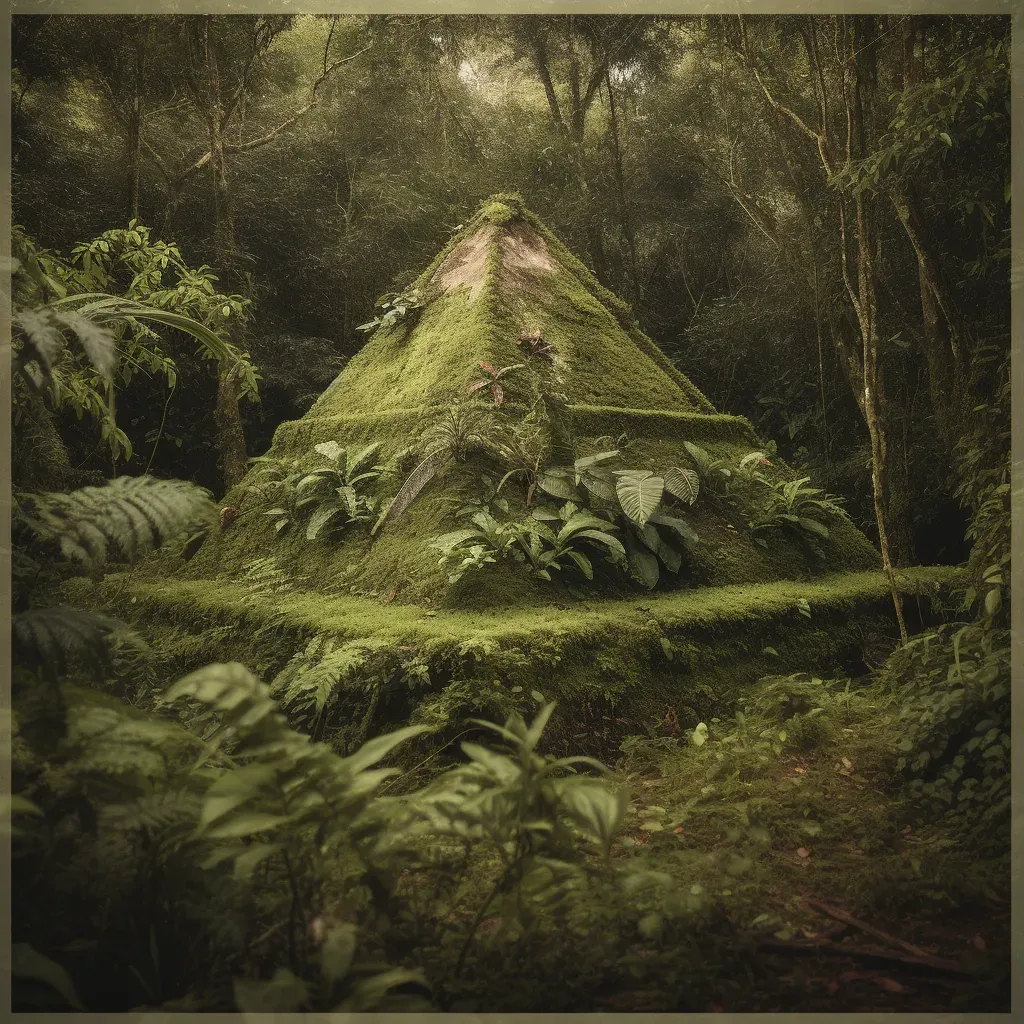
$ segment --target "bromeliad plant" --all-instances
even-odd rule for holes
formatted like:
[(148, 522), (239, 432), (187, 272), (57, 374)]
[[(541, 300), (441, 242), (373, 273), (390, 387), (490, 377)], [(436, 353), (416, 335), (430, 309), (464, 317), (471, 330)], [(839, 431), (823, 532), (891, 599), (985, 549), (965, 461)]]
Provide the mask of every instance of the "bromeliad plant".
[(500, 408), (503, 403), (505, 395), (504, 388), (500, 382), (505, 377), (514, 370), (522, 369), (524, 364), (515, 364), (503, 367), (499, 369), (495, 367), (489, 362), (481, 360), (479, 364), (487, 376), (482, 379), (472, 382), (468, 387), (468, 393), (472, 394), (481, 389), (490, 387), (495, 409)]

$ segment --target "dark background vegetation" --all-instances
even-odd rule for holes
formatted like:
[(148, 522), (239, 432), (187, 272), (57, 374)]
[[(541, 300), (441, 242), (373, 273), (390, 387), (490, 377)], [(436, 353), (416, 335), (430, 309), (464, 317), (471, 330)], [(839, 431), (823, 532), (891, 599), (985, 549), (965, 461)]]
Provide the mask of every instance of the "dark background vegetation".
[[(860, 326), (843, 277), (841, 237), (845, 226), (849, 278), (857, 290), (858, 215), (850, 196), (861, 189), (872, 270), (894, 555), (897, 563), (962, 560), (966, 519), (956, 495), (957, 444), (970, 433), (972, 409), (992, 396), (1008, 343), (1008, 20), (999, 17), (891, 16), (849, 21), (799, 18), (503, 17), (213, 17), (35, 17), (14, 19), (14, 217), (40, 245), (62, 252), (134, 217), (180, 248), (189, 265), (209, 264), (225, 286), (254, 300), (244, 338), (264, 378), (261, 402), (241, 404), (250, 455), (263, 451), (277, 422), (298, 416), (365, 338), (353, 328), (371, 318), (376, 296), (411, 279), (488, 194), (515, 190), (633, 308), (645, 329), (720, 410), (744, 415), (822, 486), (847, 496), (862, 527), (875, 531), (870, 495), (871, 445), (857, 397), (863, 378)], [(163, 446), (152, 468), (219, 488), (210, 452), (212, 383), (194, 376), (169, 405), (165, 431), (184, 443)], [(121, 397), (125, 430), (141, 435), (158, 427), (159, 414), (139, 384)], [(841, 47), (857, 52), (861, 126), (848, 147)], [(74, 438), (77, 464), (95, 444), (85, 430)], [(129, 472), (140, 472), (147, 452), (139, 445)], [(951, 366), (942, 360), (951, 336), (958, 355)], [(839, 218), (840, 186), (846, 189), (846, 225)]]

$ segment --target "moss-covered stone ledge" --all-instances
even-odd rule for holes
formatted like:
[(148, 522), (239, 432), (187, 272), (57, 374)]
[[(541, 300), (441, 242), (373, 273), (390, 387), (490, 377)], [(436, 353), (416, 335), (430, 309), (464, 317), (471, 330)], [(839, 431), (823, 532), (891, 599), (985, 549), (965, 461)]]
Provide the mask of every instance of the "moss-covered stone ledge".
[[(739, 585), (555, 607), (475, 610), (433, 610), (347, 595), (328, 596), (291, 587), (262, 595), (231, 581), (174, 579), (125, 582), (113, 576), (103, 585), (104, 597), (160, 650), (164, 671), (174, 676), (213, 661), (240, 660), (268, 679), (316, 637), (327, 638), (358, 653), (363, 669), (340, 681), (331, 708), (331, 732), (362, 738), (410, 720), (436, 723), (444, 736), (468, 716), (532, 710), (532, 690), (563, 705), (551, 735), (559, 746), (608, 752), (606, 744), (623, 735), (639, 732), (671, 707), (685, 720), (688, 708), (705, 708), (763, 675), (783, 671), (844, 671), (855, 665), (864, 646), (894, 632), (891, 598), (884, 572), (872, 571), (831, 576), (813, 581)], [(960, 569), (924, 566), (899, 572), (898, 580), (912, 623), (928, 619), (931, 603), (960, 581)], [(615, 722), (588, 733), (588, 720)], [(796, 605), (801, 599), (809, 604), (809, 618)]]

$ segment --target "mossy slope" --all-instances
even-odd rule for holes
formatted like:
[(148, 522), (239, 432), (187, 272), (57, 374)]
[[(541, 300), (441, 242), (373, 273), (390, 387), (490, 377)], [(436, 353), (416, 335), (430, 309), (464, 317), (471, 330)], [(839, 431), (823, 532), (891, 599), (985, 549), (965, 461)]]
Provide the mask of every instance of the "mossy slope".
[[(513, 616), (500, 609), (432, 610), (347, 595), (326, 595), (294, 582), (164, 580), (132, 583), (129, 591), (116, 576), (104, 585), (119, 614), (131, 619), (158, 644), (172, 676), (213, 660), (241, 660), (269, 679), (297, 651), (318, 636), (350, 649), (359, 668), (338, 682), (331, 714), (340, 727), (371, 726), (365, 719), (373, 707), (378, 729), (413, 717), (440, 725), (482, 711), (529, 710), (531, 690), (538, 689), (566, 708), (566, 728), (576, 728), (586, 709), (615, 712), (624, 732), (641, 732), (644, 721), (778, 670), (824, 670), (856, 659), (862, 647), (891, 628), (891, 609), (886, 576), (878, 570), (827, 576), (814, 581), (728, 586), (558, 607), (519, 608)], [(956, 581), (958, 570), (935, 566), (901, 572), (899, 580), (911, 616), (926, 617), (931, 601)], [(809, 602), (809, 617), (796, 606), (800, 598)]]
[[(557, 395), (561, 420), (575, 457), (618, 446), (623, 465), (660, 471), (689, 464), (683, 443), (688, 440), (733, 463), (760, 444), (748, 420), (719, 413), (640, 330), (628, 306), (607, 290), (513, 194), (490, 200), (415, 282), (423, 304), (390, 327), (380, 329), (301, 420), (280, 425), (269, 455), (286, 459), (308, 459), (314, 445), (333, 439), (353, 451), (379, 441), (383, 459), (419, 442), (452, 403), (467, 400), (467, 384), (481, 376), (481, 360), (497, 367), (525, 364), (503, 379), (507, 401), (489, 416), (511, 427), (531, 409)], [(481, 473), (500, 477), (506, 468), (479, 457), (444, 470), (406, 513), (371, 540), (367, 531), (351, 530), (343, 543), (311, 544), (301, 535), (274, 538), (246, 481), (226, 499), (243, 513), (230, 529), (209, 540), (185, 573), (196, 578), (232, 577), (270, 547), (284, 570), (309, 578), (317, 587), (373, 596), (390, 594), (395, 602), (457, 607), (539, 606), (554, 602), (623, 597), (636, 589), (621, 573), (602, 570), (593, 584), (537, 581), (513, 562), (452, 587), (429, 545), (433, 538), (456, 527), (451, 510), (478, 494)], [(812, 579), (826, 572), (877, 568), (878, 553), (855, 527), (837, 522), (828, 540), (812, 545), (782, 536), (764, 550), (742, 537), (744, 523), (701, 501), (688, 515), (702, 542), (678, 579), (665, 573), (661, 588)], [(556, 350), (552, 361), (528, 357), (516, 342), (524, 331), (538, 331)], [(525, 514), (524, 496), (512, 484), (503, 493)], [(394, 477), (381, 488), (384, 499), (395, 493), (401, 481)], [(789, 471), (779, 463), (767, 472), (788, 477)]]

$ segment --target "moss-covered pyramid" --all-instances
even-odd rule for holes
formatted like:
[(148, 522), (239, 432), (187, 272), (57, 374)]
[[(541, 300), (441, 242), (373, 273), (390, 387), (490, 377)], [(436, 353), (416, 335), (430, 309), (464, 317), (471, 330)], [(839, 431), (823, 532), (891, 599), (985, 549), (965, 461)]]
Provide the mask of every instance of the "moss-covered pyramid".
[[(335, 712), (364, 731), (389, 699), (392, 717), (443, 716), (456, 709), (507, 703), (541, 684), (547, 696), (600, 695), (605, 708), (628, 696), (634, 718), (677, 703), (687, 688), (773, 671), (774, 657), (815, 666), (855, 655), (865, 613), (885, 617), (887, 586), (873, 545), (844, 517), (830, 516), (826, 530), (747, 530), (750, 510), (714, 494), (707, 466), (699, 467), (692, 446), (734, 473), (748, 454), (763, 448), (748, 421), (718, 412), (640, 330), (629, 308), (598, 281), (515, 196), (495, 196), (449, 243), (404, 296), (394, 302), (367, 344), (302, 419), (279, 426), (266, 461), (226, 498), (225, 527), (171, 575), (132, 583), (132, 600), (166, 616), (167, 611), (196, 641), (183, 647), (195, 661), (210, 656), (245, 660), (262, 672), (280, 669), (296, 651), (315, 664), (323, 649), (350, 651), (335, 681), (348, 695)], [(559, 571), (538, 575), (529, 559), (500, 558), (463, 574), (439, 563), (436, 539), (466, 525), (459, 506), (488, 501), (498, 519), (522, 520), (563, 503), (539, 486), (554, 470), (601, 452), (618, 451), (604, 466), (668, 476), (704, 468), (704, 489), (693, 503), (665, 494), (663, 507), (688, 538), (665, 560), (652, 593), (636, 580), (650, 578), (600, 557), (608, 548), (585, 543), (594, 578), (566, 559)], [(374, 463), (388, 468), (335, 502), (353, 502), (359, 492), (379, 505), (333, 535), (266, 487), (275, 468), (295, 482), (344, 448), (351, 477), (358, 452), (377, 445), (357, 475)], [(429, 462), (429, 483), (402, 511), (371, 530), (380, 511)], [(763, 493), (794, 474), (778, 460), (757, 461)], [(926, 570), (900, 577), (907, 591), (935, 588), (945, 574)], [(603, 496), (576, 488), (576, 502), (615, 505), (615, 486)], [(451, 407), (459, 406), (463, 437), (451, 442)], [(430, 463), (448, 424), (447, 454)], [(620, 515), (612, 532), (627, 541), (628, 523)]]
[[(421, 446), (455, 403), (478, 406), (490, 430), (515, 436), (526, 416), (546, 427), (544, 463), (567, 463), (602, 451), (619, 450), (615, 466), (658, 472), (691, 465), (686, 440), (732, 466), (761, 445), (745, 419), (720, 414), (639, 329), (628, 307), (599, 284), (588, 271), (514, 195), (494, 198), (457, 234), (410, 290), (420, 304), (381, 328), (301, 420), (280, 426), (269, 457), (303, 461), (310, 470), (325, 460), (314, 446), (334, 441), (352, 454), (379, 443), (379, 462)], [(321, 588), (391, 596), (394, 601), (475, 606), (550, 602), (554, 588), (511, 563), (503, 573), (475, 571), (453, 586), (430, 542), (460, 525), (451, 515), (460, 503), (483, 497), (511, 466), (498, 459), (472, 458), (447, 465), (402, 516), (393, 517), (372, 539), (368, 529), (348, 531), (344, 543), (308, 543), (301, 528), (275, 539), (267, 518), (259, 514), (259, 471), (231, 498), (243, 515), (196, 560), (193, 572), (233, 573), (249, 562), (256, 550), (272, 550), (288, 570), (308, 577)], [(665, 578), (658, 588), (809, 578), (824, 572), (876, 568), (879, 557), (868, 541), (848, 523), (837, 522), (813, 545), (780, 533), (767, 547), (742, 536), (743, 522), (711, 502), (697, 501), (685, 518), (701, 541), (687, 549), (687, 566), (679, 579)], [(504, 397), (498, 410), (489, 387), (467, 395), (468, 386), (488, 378), (482, 362), (496, 369), (517, 365), (500, 379)], [(633, 589), (628, 579), (603, 572), (587, 596), (626, 594)], [(521, 476), (501, 491), (514, 508), (525, 505), (526, 483)], [(547, 353), (530, 356), (522, 335), (540, 335)], [(397, 471), (379, 484), (389, 498), (402, 483)], [(395, 468), (408, 470), (417, 460), (413, 452)], [(569, 587), (586, 581), (564, 573)]]

